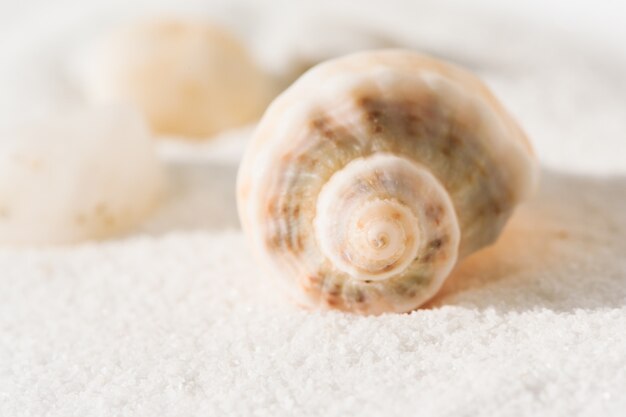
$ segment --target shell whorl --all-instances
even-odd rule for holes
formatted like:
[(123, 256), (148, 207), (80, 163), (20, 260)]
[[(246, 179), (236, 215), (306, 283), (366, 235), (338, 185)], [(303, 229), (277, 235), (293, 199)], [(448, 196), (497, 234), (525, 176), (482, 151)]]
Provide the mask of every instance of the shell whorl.
[[(425, 246), (430, 246), (439, 250), (444, 244), (452, 249), (444, 256), (438, 256), (445, 264), (442, 269), (446, 275), (454, 264), (459, 237), (458, 225), (452, 204), (445, 190), (426, 168), (401, 157), (383, 153), (353, 160), (341, 170), (335, 173), (323, 187), (318, 197), (314, 226), (316, 235), (321, 251), (337, 269), (355, 279), (363, 281), (380, 281), (405, 273), (412, 263), (423, 268), (424, 261), (430, 264), (434, 259)], [(435, 213), (435, 204), (439, 211)]]
[(238, 204), (242, 224), (259, 258), (281, 277), (302, 304), (370, 314), (409, 311), (433, 296), (458, 259), (494, 241), (517, 203), (530, 194), (536, 180), (537, 167), (529, 145), (521, 130), (480, 82), (465, 71), (415, 53), (399, 51), (382, 51), (356, 54), (322, 64), (307, 73), (269, 106), (242, 161), (238, 179)]

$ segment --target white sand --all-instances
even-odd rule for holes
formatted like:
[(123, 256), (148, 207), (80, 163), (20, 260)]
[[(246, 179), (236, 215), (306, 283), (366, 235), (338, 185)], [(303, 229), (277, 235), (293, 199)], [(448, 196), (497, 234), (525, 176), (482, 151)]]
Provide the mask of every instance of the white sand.
[[(456, 38), (463, 47), (446, 52), (477, 59), (477, 68), (528, 128), (546, 167), (540, 192), (532, 202), (519, 210), (496, 245), (471, 257), (451, 276), (440, 295), (426, 308), (409, 314), (372, 317), (302, 311), (284, 301), (252, 262), (237, 224), (233, 189), (238, 157), (246, 132), (198, 148), (165, 144), (162, 150), (170, 165), (173, 199), (136, 232), (117, 240), (58, 249), (0, 249), (0, 416), (318, 416), (540, 416), (622, 416), (626, 414), (626, 130), (623, 67), (611, 56), (559, 41), (529, 45), (542, 36), (508, 32), (508, 42), (491, 37), (493, 61), (484, 61), (489, 54), (467, 46), (484, 40), (476, 29)], [(431, 41), (443, 49), (455, 43), (433, 32)], [(527, 60), (537, 47), (537, 62)], [(516, 45), (515, 54), (501, 45)]]

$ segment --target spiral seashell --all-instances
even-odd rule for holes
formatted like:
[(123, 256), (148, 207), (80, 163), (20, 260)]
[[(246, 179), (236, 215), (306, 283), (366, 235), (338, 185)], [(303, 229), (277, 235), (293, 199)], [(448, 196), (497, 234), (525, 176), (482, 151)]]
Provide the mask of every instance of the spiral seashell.
[(168, 18), (135, 23), (118, 28), (91, 45), (75, 60), (74, 69), (82, 83), (82, 88), (87, 98), (96, 103), (125, 103), (134, 105), (143, 113), (155, 133), (193, 138), (205, 138), (225, 129), (241, 126), (258, 120), (269, 101), (273, 86), (269, 79), (253, 60), (245, 46), (231, 33), (210, 24), (191, 20)]
[(242, 225), (257, 255), (275, 275), (281, 276), (299, 302), (309, 307), (330, 308), (367, 314), (411, 311), (432, 297), (460, 259), (495, 241), (516, 205), (530, 195), (538, 179), (538, 165), (523, 131), (477, 78), (458, 67), (411, 52), (396, 49), (354, 54), (324, 63), (308, 72), (271, 104), (246, 152), (238, 177), (238, 204)]

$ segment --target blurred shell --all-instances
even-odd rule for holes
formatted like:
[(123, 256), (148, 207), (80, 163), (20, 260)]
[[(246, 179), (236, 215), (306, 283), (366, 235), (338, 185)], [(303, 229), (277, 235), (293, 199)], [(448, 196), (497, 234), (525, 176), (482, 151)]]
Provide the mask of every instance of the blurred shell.
[(20, 127), (6, 128), (0, 132), (0, 244), (21, 245), (60, 244), (105, 237), (127, 229), (141, 220), (157, 204), (163, 185), (163, 178), (153, 141), (139, 115), (127, 108), (97, 108), (36, 121)]
[(459, 259), (495, 241), (517, 203), (530, 196), (538, 177), (538, 166), (524, 133), (480, 81), (464, 70), (419, 54), (398, 50), (357, 53), (316, 66), (273, 102), (263, 118), (242, 162), (238, 178), (238, 205), (242, 223), (256, 254), (275, 276), (280, 276), (298, 302), (311, 307), (332, 308), (368, 314), (410, 311), (433, 296)]
[(142, 22), (117, 29), (99, 41), (81, 56), (78, 72), (83, 80), (83, 88), (88, 98), (99, 103), (123, 102), (135, 105), (144, 113), (156, 134), (190, 137), (208, 137), (222, 130), (243, 125), (259, 118), (269, 101), (272, 88), (270, 80), (257, 66), (245, 47), (232, 34), (211, 25), (199, 22), (167, 19)]

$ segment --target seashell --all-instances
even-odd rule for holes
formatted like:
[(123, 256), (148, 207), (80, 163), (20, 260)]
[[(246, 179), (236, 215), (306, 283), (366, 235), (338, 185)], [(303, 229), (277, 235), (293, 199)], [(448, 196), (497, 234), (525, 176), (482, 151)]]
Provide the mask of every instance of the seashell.
[(272, 86), (270, 80), (255, 63), (242, 43), (233, 35), (226, 31), (205, 23), (172, 19), (144, 21), (119, 28), (91, 46), (75, 64), (74, 70), (82, 80), (84, 92), (91, 101), (98, 103), (122, 102), (134, 105), (140, 109), (148, 120), (154, 132), (159, 134), (189, 137), (208, 137), (224, 129), (241, 126), (258, 119), (269, 102)]
[(321, 64), (309, 71), (270, 105), (246, 151), (238, 176), (238, 206), (242, 225), (257, 256), (275, 276), (279, 276), (299, 303), (309, 307), (338, 309), (365, 314), (412, 311), (433, 296), (459, 260), (495, 241), (516, 205), (532, 193), (538, 178), (538, 164), (523, 131), (482, 83), (463, 69), (416, 53), (399, 50), (384, 50), (354, 54)]
[(157, 203), (163, 187), (163, 175), (154, 144), (140, 115), (128, 108), (107, 107), (66, 113), (45, 119), (39, 119), (22, 126), (4, 128), (0, 133), (0, 245), (42, 245), (71, 243), (104, 237), (127, 229), (141, 220)]

